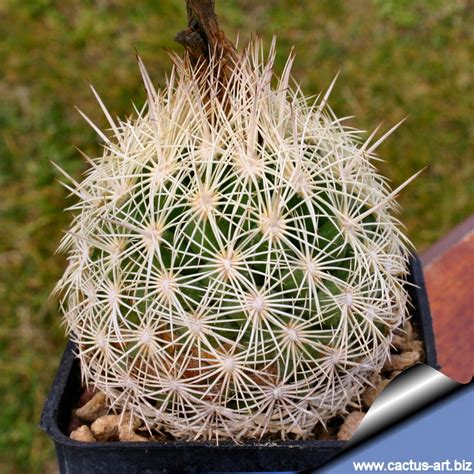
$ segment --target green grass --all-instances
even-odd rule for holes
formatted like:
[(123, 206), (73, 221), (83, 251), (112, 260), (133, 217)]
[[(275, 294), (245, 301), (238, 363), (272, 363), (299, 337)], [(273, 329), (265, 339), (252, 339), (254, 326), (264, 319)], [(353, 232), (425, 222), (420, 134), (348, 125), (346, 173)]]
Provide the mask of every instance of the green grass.
[[(42, 404), (65, 342), (54, 300), (47, 298), (66, 261), (53, 252), (70, 217), (61, 210), (70, 203), (49, 161), (53, 159), (77, 179), (86, 167), (74, 145), (93, 155), (100, 152), (96, 137), (72, 107), (77, 105), (99, 124), (106, 125), (86, 85), (92, 82), (112, 111), (122, 116), (131, 112), (131, 100), (142, 104), (144, 95), (135, 61), (135, 48), (139, 51), (156, 81), (162, 84), (169, 62), (165, 48), (177, 48), (172, 39), (185, 23), (184, 0), (98, 0), (94, 1), (4, 0), (0, 4), (0, 63), (3, 69), (0, 78), (0, 374), (0, 472), (55, 472), (53, 446), (38, 428)], [(380, 165), (382, 172), (392, 179), (394, 187), (422, 167), (428, 168), (401, 196), (402, 219), (419, 250), (426, 248), (471, 212), (473, 161), (468, 151), (473, 142), (472, 107), (474, 44), (472, 33), (473, 16), (466, 0), (304, 0), (238, 0), (217, 2), (222, 25), (232, 38), (240, 31), (242, 43), (256, 30), (268, 42), (275, 32), (279, 38), (278, 67), (282, 65), (292, 45), (296, 46), (297, 58), (294, 73), (309, 95), (327, 87), (338, 70), (342, 71), (330, 103), (339, 115), (355, 115), (354, 124), (370, 131), (383, 119), (386, 129), (409, 114), (409, 120), (378, 150), (386, 162)]]

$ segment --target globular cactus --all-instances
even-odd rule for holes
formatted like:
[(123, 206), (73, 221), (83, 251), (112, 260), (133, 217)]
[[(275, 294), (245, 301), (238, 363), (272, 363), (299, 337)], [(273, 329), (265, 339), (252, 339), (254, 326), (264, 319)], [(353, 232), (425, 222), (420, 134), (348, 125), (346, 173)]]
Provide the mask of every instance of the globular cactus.
[(218, 60), (203, 64), (176, 57), (174, 68), (165, 88), (157, 93), (140, 60), (148, 101), (133, 119), (115, 123), (99, 99), (111, 127), (111, 139), (94, 126), (105, 142), (103, 155), (92, 160), (84, 180), (69, 187), (78, 197), (75, 218), (60, 247), (68, 252), (68, 267), (57, 288), (70, 337), (76, 343), (83, 379), (105, 393), (112, 411), (129, 410), (152, 428), (166, 431), (178, 439), (246, 439), (274, 433), (282, 437), (308, 438), (315, 426), (344, 411), (367, 386), (369, 377), (381, 368), (389, 355), (392, 333), (406, 318), (407, 295), (403, 285), (407, 270), (407, 242), (394, 215), (394, 194), (373, 166), (374, 151), (382, 140), (361, 140), (361, 132), (343, 124), (327, 106), (328, 93), (320, 99), (308, 100), (290, 78), (291, 56), (280, 78), (273, 76), (274, 44), (265, 60), (259, 43), (243, 52), (222, 93), (222, 85), (213, 79)]

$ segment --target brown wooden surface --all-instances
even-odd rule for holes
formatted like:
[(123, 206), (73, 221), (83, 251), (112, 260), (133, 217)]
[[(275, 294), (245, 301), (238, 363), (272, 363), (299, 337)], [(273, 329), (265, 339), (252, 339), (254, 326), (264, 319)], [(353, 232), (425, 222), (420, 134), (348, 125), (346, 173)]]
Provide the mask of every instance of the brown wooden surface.
[(441, 364), (441, 371), (456, 381), (466, 383), (472, 379), (474, 372), (474, 216), (472, 216), (457, 227), (444, 238), (429, 249), (421, 256), (432, 315), (439, 363)]

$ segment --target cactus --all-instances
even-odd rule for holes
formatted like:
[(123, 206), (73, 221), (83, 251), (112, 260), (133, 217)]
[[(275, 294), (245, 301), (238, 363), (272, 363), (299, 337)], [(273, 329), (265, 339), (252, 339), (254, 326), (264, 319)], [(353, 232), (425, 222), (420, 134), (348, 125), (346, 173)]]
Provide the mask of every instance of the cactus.
[(265, 58), (259, 41), (242, 53), (222, 96), (221, 84), (214, 80), (219, 61), (214, 57), (207, 65), (175, 56), (173, 70), (163, 90), (156, 92), (141, 60), (139, 64), (147, 93), (147, 104), (130, 120), (115, 122), (94, 90), (111, 128), (107, 135), (87, 119), (105, 142), (103, 155), (92, 160), (84, 181), (67, 186), (78, 198), (73, 222), (59, 249), (68, 252), (68, 266), (57, 287), (69, 336), (76, 344), (83, 381), (105, 392), (111, 411), (127, 410), (153, 428), (187, 440), (233, 439), (237, 441), (272, 433), (283, 438), (307, 438), (316, 425), (346, 411), (348, 405), (358, 399), (374, 372), (380, 371), (388, 356), (393, 333), (406, 319), (407, 294), (403, 286), (407, 268), (407, 242), (394, 215), (397, 209), (394, 199), (401, 187), (392, 192), (373, 166), (376, 148), (393, 129), (377, 141), (374, 133), (364, 141), (361, 133), (336, 117), (327, 104), (330, 88), (323, 98), (307, 99), (291, 78), (292, 54), (279, 78), (274, 76), (275, 43)]

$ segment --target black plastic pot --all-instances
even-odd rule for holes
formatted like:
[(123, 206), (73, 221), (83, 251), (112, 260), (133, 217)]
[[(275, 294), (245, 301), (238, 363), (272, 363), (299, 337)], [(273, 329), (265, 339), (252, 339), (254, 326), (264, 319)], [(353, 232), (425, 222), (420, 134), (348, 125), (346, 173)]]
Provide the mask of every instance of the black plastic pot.
[[(84, 443), (71, 440), (66, 433), (73, 405), (77, 400), (81, 392), (79, 366), (73, 354), (74, 345), (68, 343), (56, 376), (45, 404), (41, 420), (41, 426), (54, 441), (61, 473), (68, 474), (109, 473), (118, 474), (188, 472), (297, 471), (314, 469), (323, 464), (341, 452), (346, 443), (341, 441), (320, 441), (316, 440), (276, 442), (249, 442), (238, 445), (228, 442), (223, 442), (218, 445), (207, 442), (106, 442)], [(412, 321), (417, 327), (424, 341), (427, 365), (437, 368), (436, 352), (430, 312), (420, 261), (415, 257), (410, 260), (410, 278), (408, 288), (413, 306)]]

